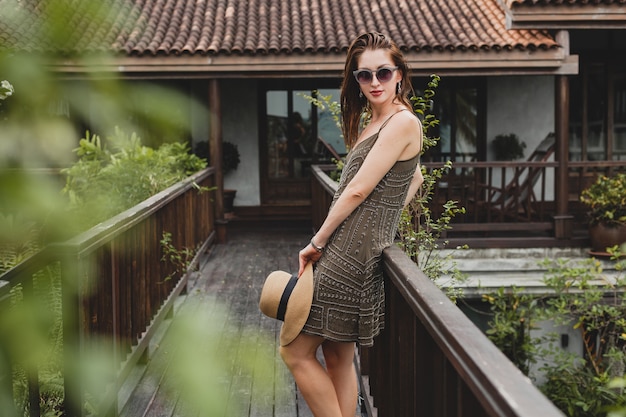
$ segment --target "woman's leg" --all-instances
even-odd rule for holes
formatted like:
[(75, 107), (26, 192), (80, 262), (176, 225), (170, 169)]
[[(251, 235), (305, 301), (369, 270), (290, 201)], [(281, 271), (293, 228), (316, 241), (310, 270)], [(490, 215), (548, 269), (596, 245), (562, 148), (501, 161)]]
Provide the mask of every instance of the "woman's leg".
[(316, 357), (316, 350), (325, 339), (301, 333), (297, 338), (288, 345), (280, 348), (280, 353), (284, 361), (291, 372), (301, 392), (315, 417), (343, 417), (341, 411), (333, 382)]
[(354, 362), (355, 343), (337, 342), (325, 340), (322, 345), (327, 371), (333, 383), (343, 417), (354, 417), (356, 409), (358, 396), (357, 377)]

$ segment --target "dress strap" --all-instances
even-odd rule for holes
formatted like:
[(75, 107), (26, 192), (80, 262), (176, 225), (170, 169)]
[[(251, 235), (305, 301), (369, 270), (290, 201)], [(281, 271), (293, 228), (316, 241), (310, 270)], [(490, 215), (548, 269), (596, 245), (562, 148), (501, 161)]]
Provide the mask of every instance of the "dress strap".
[(383, 123), (379, 129), (378, 133), (385, 127), (392, 117), (399, 113), (403, 111), (408, 111), (408, 109), (404, 108), (402, 109), (401, 109), (389, 116)]

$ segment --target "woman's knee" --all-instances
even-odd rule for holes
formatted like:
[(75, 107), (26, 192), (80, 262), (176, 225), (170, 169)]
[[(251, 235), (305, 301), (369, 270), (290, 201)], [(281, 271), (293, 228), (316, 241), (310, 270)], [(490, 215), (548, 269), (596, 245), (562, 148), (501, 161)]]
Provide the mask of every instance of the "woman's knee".
[(323, 348), (324, 358), (328, 369), (336, 369), (348, 367), (352, 367), (354, 356), (354, 343), (346, 343), (331, 342), (323, 344)]
[(316, 360), (316, 352), (318, 344), (315, 339), (301, 335), (289, 345), (280, 347), (279, 350), (281, 357), (288, 368), (292, 370), (300, 364), (304, 363), (311, 360)]
[(301, 359), (301, 355), (296, 354), (293, 349), (288, 346), (280, 346), (279, 353), (283, 361), (287, 366), (288, 368), (292, 369)]

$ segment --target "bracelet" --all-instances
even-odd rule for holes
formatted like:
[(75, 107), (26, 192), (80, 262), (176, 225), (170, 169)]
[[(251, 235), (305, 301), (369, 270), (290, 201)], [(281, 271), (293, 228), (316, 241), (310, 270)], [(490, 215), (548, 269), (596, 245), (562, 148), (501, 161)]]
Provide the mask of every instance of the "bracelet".
[(317, 252), (323, 252), (324, 248), (325, 247), (319, 246), (318, 246), (314, 243), (313, 239), (311, 239), (310, 244)]

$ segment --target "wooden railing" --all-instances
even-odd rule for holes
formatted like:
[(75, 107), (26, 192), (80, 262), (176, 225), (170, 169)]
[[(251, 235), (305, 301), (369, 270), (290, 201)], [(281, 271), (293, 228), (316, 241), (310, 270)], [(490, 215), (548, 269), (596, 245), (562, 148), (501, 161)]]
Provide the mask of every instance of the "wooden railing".
[[(215, 229), (212, 191), (200, 191), (199, 187), (214, 187), (214, 168), (208, 168), (180, 182), (124, 212), (65, 242), (52, 245), (0, 276), (11, 288), (21, 284), (24, 299), (28, 301), (36, 295), (34, 274), (52, 265), (60, 266), (62, 278), (64, 376), (65, 396), (64, 407), (65, 417), (84, 416), (83, 406), (86, 393), (75, 365), (81, 361), (81, 354), (93, 348), (105, 353), (116, 376), (109, 383), (106, 393), (89, 393), (98, 396), (98, 415), (117, 414), (118, 390), (132, 368), (142, 358), (158, 326), (172, 310), (176, 296), (185, 291), (188, 272), (198, 264), (199, 256), (215, 240)], [(163, 259), (163, 233), (171, 233), (171, 244), (176, 250), (197, 249), (196, 256), (185, 271)], [(39, 386), (37, 369), (29, 369), (30, 416), (39, 416)], [(10, 382), (1, 384), (2, 395), (11, 395)], [(4, 362), (0, 368), (10, 369), (14, 364)]]
[[(488, 339), (419, 269), (398, 247), (392, 246), (384, 251), (384, 266), (386, 285), (386, 306), (385, 329), (375, 340), (374, 348), (360, 350), (360, 367), (362, 380), (368, 380), (362, 386), (369, 387), (379, 417), (410, 417), (415, 416), (444, 417), (481, 416), (554, 417), (563, 415)], [(322, 167), (313, 167), (313, 209), (314, 227), (319, 227), (330, 204), (330, 192), (337, 188), (327, 178)]]
[(532, 383), (447, 297), (396, 245), (384, 251), (384, 264), (386, 287), (386, 306), (385, 329), (375, 340), (374, 347), (361, 352), (361, 373), (368, 377), (372, 396), (380, 417), (394, 416), (471, 417), (487, 416), (496, 417), (554, 417), (563, 415)]
[[(453, 200), (466, 209), (466, 213), (458, 215), (451, 220), (451, 229), (444, 234), (451, 246), (467, 244), (474, 248), (504, 247), (588, 246), (586, 207), (579, 202), (580, 191), (588, 187), (599, 174), (610, 175), (615, 172), (626, 171), (626, 161), (590, 161), (568, 162), (566, 180), (559, 184), (557, 180), (559, 166), (557, 162), (523, 162), (461, 162), (453, 164), (453, 169), (436, 183), (430, 207), (435, 218), (440, 214), (446, 201)], [(424, 163), (427, 169), (441, 168), (442, 163)], [(566, 207), (565, 212), (557, 213), (557, 207)]]

